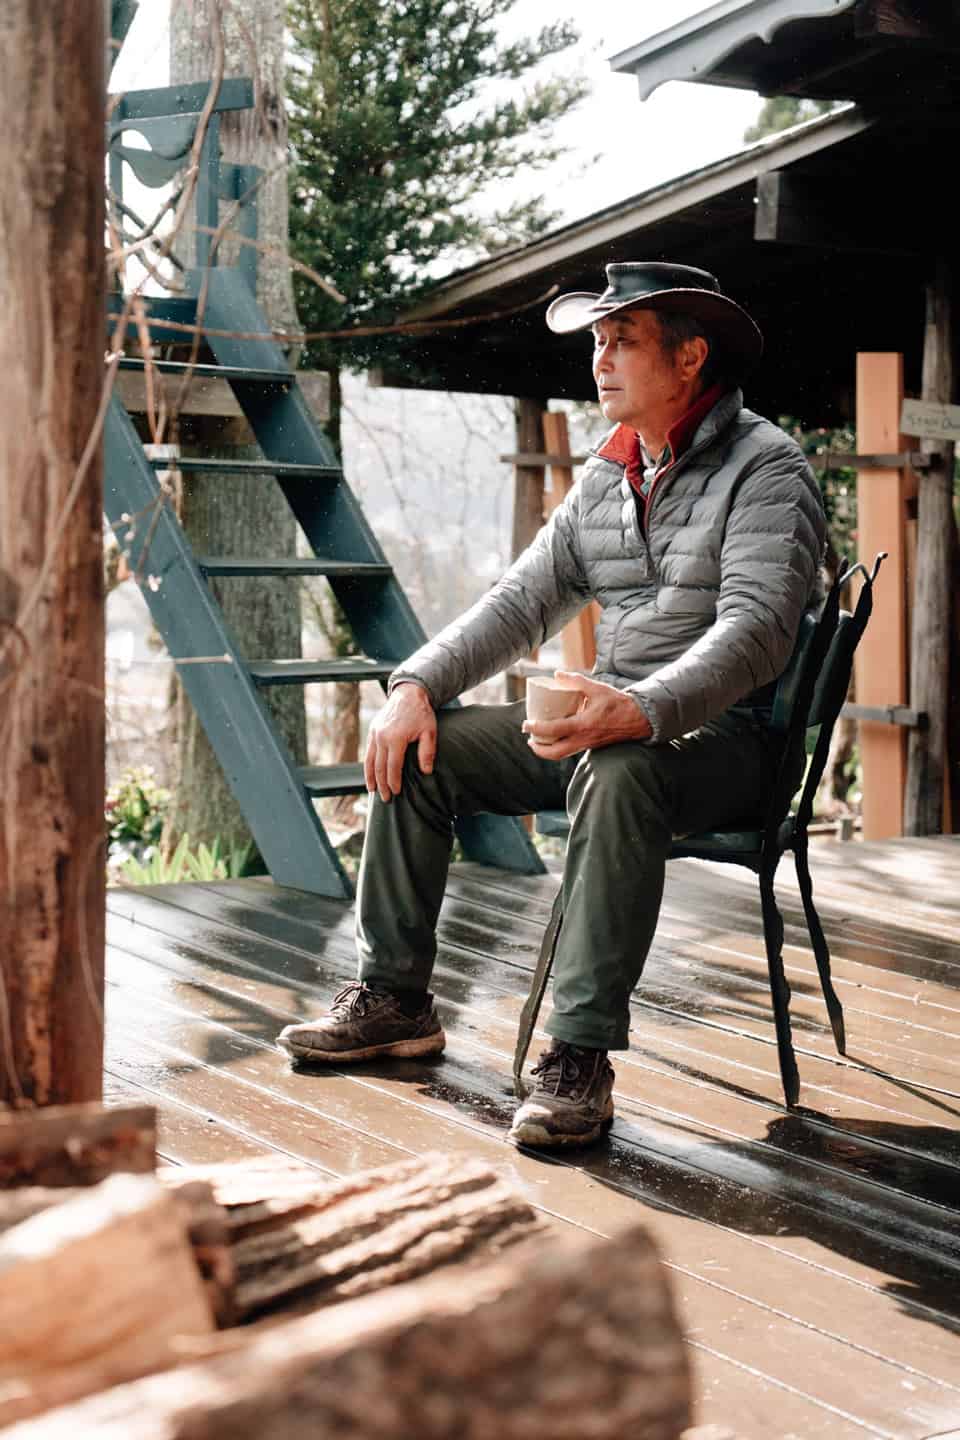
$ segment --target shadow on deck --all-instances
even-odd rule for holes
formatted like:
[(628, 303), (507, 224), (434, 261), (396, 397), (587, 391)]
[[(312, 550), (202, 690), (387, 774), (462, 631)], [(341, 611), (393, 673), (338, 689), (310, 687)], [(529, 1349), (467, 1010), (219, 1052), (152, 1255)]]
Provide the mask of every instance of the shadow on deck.
[(504, 1141), (512, 1107), (510, 1064), (517, 1020), (557, 882), (463, 864), (454, 867), (441, 921), (435, 986), (449, 1040), (445, 1057), (319, 1074), (293, 1073), (272, 1042), (279, 1027), (315, 1012), (354, 972), (351, 907), (256, 880), (109, 892), (107, 1099), (155, 1103), (161, 1114), (161, 1149), (168, 1160), (201, 1163), (276, 1149), (337, 1175), (429, 1150), (460, 1149), (491, 1161), (534, 1203), (569, 1224), (605, 1234), (639, 1217), (646, 1221), (672, 1271), (696, 1371), (699, 1422), (726, 1425), (738, 1436), (933, 1437), (960, 1427), (960, 839), (820, 846), (814, 853), (814, 882), (846, 1014), (850, 1056), (835, 1054), (788, 860), (779, 881), (803, 1103), (792, 1114), (782, 1106), (755, 881), (739, 870), (687, 861), (671, 863), (656, 944), (635, 998), (632, 1049), (616, 1058), (618, 1119), (607, 1143), (559, 1161), (518, 1152)]

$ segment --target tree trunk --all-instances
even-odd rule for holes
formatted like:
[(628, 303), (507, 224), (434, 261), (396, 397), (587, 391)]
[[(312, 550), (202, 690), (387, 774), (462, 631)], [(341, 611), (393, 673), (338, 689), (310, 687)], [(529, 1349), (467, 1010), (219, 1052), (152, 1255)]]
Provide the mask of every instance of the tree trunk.
[(7, 0), (0, 8), (0, 377), (0, 770), (0, 1102), (24, 1105), (99, 1099), (101, 1093), (104, 881), (104, 707), (103, 686), (102, 463), (94, 435), (103, 379), (104, 319), (104, 242), (103, 237), (104, 9), (102, 0)]
[[(258, 254), (257, 296), (273, 327), (295, 330), (297, 321), (289, 269), (284, 260), (288, 243), (287, 132), (284, 99), (284, 0), (232, 0), (223, 17), (227, 74), (253, 76), (257, 82), (257, 100), (253, 110), (227, 113), (221, 119), (222, 155), (227, 163), (259, 165), (265, 177), (257, 193), (259, 242), (279, 253)], [(207, 475), (184, 476), (182, 523), (196, 553), (288, 559), (296, 554), (297, 522), (272, 478)], [(189, 832), (192, 843), (210, 842), (217, 836), (233, 846), (249, 839), (249, 830), (191, 704), (177, 686), (177, 759), (167, 839)], [(302, 655), (299, 593), (295, 581), (241, 578), (213, 582), (228, 626), (246, 658), (290, 658)], [(217, 24), (220, 7), (215, 0), (196, 0), (171, 7), (171, 84), (209, 79), (213, 69), (212, 24)], [(245, 445), (247, 427), (194, 417), (181, 430), (182, 453), (253, 459), (259, 453)], [(296, 762), (306, 761), (305, 699), (301, 688), (282, 686), (265, 692), (265, 699)], [(236, 257), (229, 240), (218, 251), (219, 263), (231, 263)]]

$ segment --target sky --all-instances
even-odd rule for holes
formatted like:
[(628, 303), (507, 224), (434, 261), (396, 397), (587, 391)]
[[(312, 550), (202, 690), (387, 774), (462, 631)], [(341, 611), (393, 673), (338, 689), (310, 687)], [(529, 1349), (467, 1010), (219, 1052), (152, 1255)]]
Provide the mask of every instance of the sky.
[[(593, 82), (590, 97), (557, 128), (557, 137), (569, 152), (549, 169), (517, 181), (517, 196), (526, 189), (543, 194), (565, 224), (742, 149), (742, 132), (754, 120), (761, 103), (755, 94), (710, 86), (669, 82), (641, 105), (636, 78), (611, 72), (607, 58), (709, 6), (703, 0), (519, 0), (502, 25), (505, 39), (532, 33), (557, 20), (570, 19), (582, 33), (580, 45), (549, 63), (548, 69), (573, 64)], [(143, 0), (115, 69), (111, 89), (144, 88), (168, 83), (166, 27), (170, 0)], [(517, 197), (500, 190), (498, 202)]]
[(532, 181), (559, 208), (566, 223), (743, 149), (742, 133), (754, 121), (762, 102), (755, 93), (712, 86), (672, 82), (659, 88), (650, 99), (641, 104), (636, 77), (612, 72), (608, 58), (708, 7), (704, 0), (600, 0), (519, 0), (511, 16), (513, 31), (530, 33), (559, 18), (569, 18), (580, 29), (582, 40), (573, 55), (593, 84), (590, 97), (557, 128), (557, 137), (570, 151), (548, 172)]

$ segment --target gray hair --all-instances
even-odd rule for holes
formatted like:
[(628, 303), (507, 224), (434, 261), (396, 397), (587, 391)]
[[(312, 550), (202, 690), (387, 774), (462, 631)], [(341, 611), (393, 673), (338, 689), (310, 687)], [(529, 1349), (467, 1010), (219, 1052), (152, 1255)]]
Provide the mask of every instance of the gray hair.
[(656, 309), (660, 327), (662, 348), (667, 355), (674, 356), (682, 344), (699, 336), (705, 340), (708, 346), (708, 354), (700, 373), (705, 390), (722, 379), (734, 384), (737, 378), (729, 359), (707, 325), (695, 316), (687, 313)]

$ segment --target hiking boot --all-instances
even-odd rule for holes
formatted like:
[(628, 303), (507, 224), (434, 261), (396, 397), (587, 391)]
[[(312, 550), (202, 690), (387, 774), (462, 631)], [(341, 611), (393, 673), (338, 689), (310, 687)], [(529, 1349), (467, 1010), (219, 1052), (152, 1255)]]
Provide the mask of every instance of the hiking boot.
[(277, 1039), (277, 1045), (295, 1059), (323, 1063), (341, 1063), (383, 1057), (409, 1058), (439, 1053), (444, 1049), (445, 1037), (431, 994), (425, 994), (423, 1007), (411, 1014), (406, 1013), (401, 998), (391, 993), (372, 990), (360, 982), (352, 982), (337, 994), (328, 1014), (310, 1022), (286, 1026)]
[(508, 1137), (517, 1143), (533, 1147), (549, 1147), (585, 1145), (599, 1138), (611, 1125), (614, 1113), (612, 1095), (614, 1072), (605, 1051), (580, 1047), (558, 1040), (541, 1057), (531, 1073), (537, 1079), (532, 1092), (515, 1113)]

